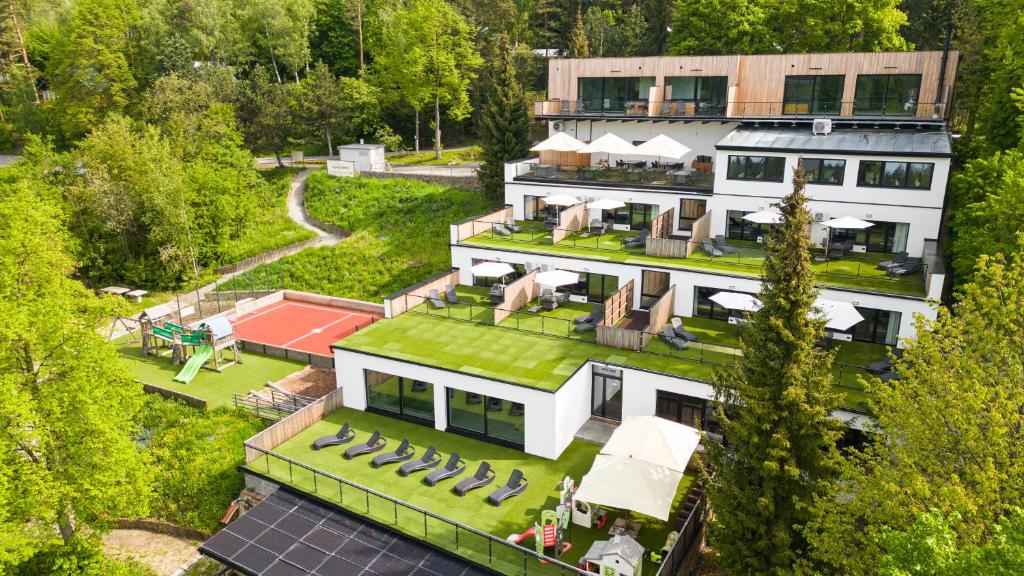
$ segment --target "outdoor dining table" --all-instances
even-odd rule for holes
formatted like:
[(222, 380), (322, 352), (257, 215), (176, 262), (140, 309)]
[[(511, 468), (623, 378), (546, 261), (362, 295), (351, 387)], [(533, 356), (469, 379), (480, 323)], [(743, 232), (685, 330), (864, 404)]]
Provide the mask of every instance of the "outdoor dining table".
[(629, 521), (624, 517), (617, 517), (609, 529), (609, 536), (618, 536), (623, 534), (627, 534), (635, 539), (638, 538), (642, 525), (634, 521)]

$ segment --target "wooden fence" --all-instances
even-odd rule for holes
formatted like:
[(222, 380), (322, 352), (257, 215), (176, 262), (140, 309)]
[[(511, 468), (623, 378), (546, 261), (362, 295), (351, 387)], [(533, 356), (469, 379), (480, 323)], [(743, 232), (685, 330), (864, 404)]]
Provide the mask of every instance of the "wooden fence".
[(645, 252), (647, 256), (669, 258), (685, 258), (689, 256), (691, 252), (691, 242), (683, 239), (661, 238), (650, 237), (647, 242)]
[(675, 294), (675, 286), (672, 286), (663, 294), (655, 304), (650, 307), (649, 312), (649, 320), (647, 328), (644, 330), (652, 337), (659, 333), (663, 325), (668, 322), (673, 313)]
[(661, 239), (669, 237), (674, 227), (675, 217), (675, 208), (670, 208), (669, 210), (651, 220), (649, 240), (651, 238)]
[(489, 231), (495, 223), (504, 223), (513, 217), (512, 206), (506, 206), (491, 213), (476, 216), (470, 219), (452, 225), (453, 231), (453, 244), (481, 233)]
[(587, 167), (591, 166), (591, 155), (588, 153), (566, 152), (548, 151), (541, 151), (539, 157), (539, 165), (567, 166), (574, 167), (580, 166)]
[(711, 222), (711, 216), (712, 212), (709, 210), (701, 217), (694, 222), (692, 228), (690, 241), (686, 256), (689, 257), (697, 248), (703, 240), (710, 238)]
[(238, 272), (258, 265), (277, 260), (284, 256), (292, 254), (306, 248), (316, 246), (322, 242), (321, 238), (319, 236), (298, 242), (282, 247), (264, 252), (260, 254), (230, 265), (216, 268), (215, 272), (220, 275)]
[(455, 285), (459, 284), (459, 271), (456, 267), (452, 270), (442, 273), (408, 288), (390, 295), (386, 297), (384, 307), (387, 312), (387, 317), (392, 318), (405, 313), (408, 309), (423, 303), (431, 290), (436, 289), (439, 293), (443, 293), (446, 286), (450, 284)]
[(630, 329), (626, 329), (598, 324), (596, 327), (596, 342), (603, 345), (629, 350), (642, 350), (650, 338), (647, 334), (641, 331)]
[(193, 528), (180, 526), (172, 523), (156, 519), (128, 518), (120, 518), (116, 520), (116, 525), (121, 529), (129, 529), (140, 530), (194, 540), (205, 541), (211, 536), (211, 533)]
[(603, 305), (604, 309), (604, 319), (598, 324), (611, 327), (615, 325), (621, 318), (627, 314), (632, 307), (633, 297), (634, 281), (630, 280), (618, 290), (606, 299)]
[(559, 214), (559, 224), (557, 228), (552, 231), (552, 242), (557, 243), (569, 235), (582, 229), (586, 223), (587, 212), (585, 204), (581, 203), (562, 210)]
[(250, 463), (261, 456), (260, 451), (247, 447), (251, 445), (268, 451), (272, 450), (332, 412), (343, 406), (342, 388), (338, 388), (305, 407), (260, 432), (246, 441), (245, 456), (245, 462)]
[(494, 325), (498, 324), (509, 316), (514, 312), (520, 309), (529, 301), (536, 296), (536, 288), (535, 279), (539, 269), (534, 269), (524, 276), (513, 282), (506, 287), (504, 293), (504, 299), (501, 305), (494, 309)]
[(155, 393), (169, 399), (183, 402), (191, 407), (203, 410), (207, 409), (207, 402), (202, 399), (173, 390), (145, 383), (142, 383), (144, 392), (149, 393)]

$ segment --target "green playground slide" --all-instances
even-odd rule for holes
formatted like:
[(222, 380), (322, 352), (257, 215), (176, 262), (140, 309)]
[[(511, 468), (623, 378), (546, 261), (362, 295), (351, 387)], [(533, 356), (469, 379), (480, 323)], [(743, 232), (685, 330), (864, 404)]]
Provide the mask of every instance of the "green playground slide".
[(210, 345), (202, 345), (197, 349), (195, 354), (190, 358), (179, 373), (175, 376), (173, 380), (179, 382), (188, 384), (194, 378), (205, 363), (210, 358), (213, 353), (213, 347)]

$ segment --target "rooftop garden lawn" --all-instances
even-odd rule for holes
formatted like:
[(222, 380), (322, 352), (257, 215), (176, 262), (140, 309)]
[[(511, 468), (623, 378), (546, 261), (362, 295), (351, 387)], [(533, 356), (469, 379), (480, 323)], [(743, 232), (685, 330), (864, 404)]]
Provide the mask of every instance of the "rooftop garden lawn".
[[(338, 178), (328, 176), (323, 170), (310, 175), (305, 196), (307, 209), (312, 216), (351, 231), (352, 235), (336, 245), (304, 250), (280, 261), (287, 288), (378, 302), (385, 296), (450, 268), (449, 224), (489, 210), (492, 204), (481, 193), (404, 179)], [(275, 262), (270, 276), (278, 274)], [(253, 272), (258, 277), (263, 273), (260, 267)], [(227, 282), (222, 289), (230, 289), (233, 285)]]
[(141, 346), (139, 342), (131, 343), (126, 336), (114, 342), (118, 351), (128, 363), (135, 379), (143, 383), (171, 390), (205, 400), (210, 408), (222, 406), (233, 406), (233, 394), (244, 394), (264, 387), (268, 381), (277, 381), (305, 367), (303, 363), (242, 351), (242, 363), (235, 364), (218, 373), (212, 370), (202, 369), (190, 383), (185, 384), (172, 380), (181, 369), (183, 365), (172, 365), (170, 355), (141, 357)]
[(482, 149), (477, 145), (442, 151), (442, 158), (438, 161), (433, 150), (423, 151), (417, 154), (413, 152), (388, 155), (387, 160), (391, 165), (458, 165), (468, 163), (481, 162)]
[[(341, 408), (276, 448), (275, 453), (452, 520), (503, 539), (511, 534), (522, 533), (539, 521), (541, 511), (555, 508), (558, 499), (557, 486), (567, 474), (578, 483), (589, 469), (599, 449), (597, 445), (574, 441), (557, 461), (531, 456), (520, 451), (436, 430), (432, 428), (370, 413)], [(315, 484), (309, 471), (278, 459), (262, 457), (246, 465), (249, 469), (269, 476), (443, 548), (456, 551), (455, 531), (449, 524), (430, 518), (424, 535), (424, 517), (409, 509), (397, 508), (390, 502), (347, 485), (340, 488), (336, 482), (319, 475)], [(409, 438), (420, 455), (428, 445), (434, 445), (445, 458), (454, 450), (467, 462), (467, 471), (461, 476), (430, 487), (422, 483), (423, 471), (404, 478), (397, 474), (398, 464), (375, 470), (370, 465), (371, 456), (363, 456), (349, 461), (342, 458), (343, 446), (314, 451), (309, 446), (318, 437), (335, 433), (345, 421), (356, 430), (356, 442), (364, 441), (374, 429), (381, 431), (388, 444), (385, 450), (395, 447), (404, 438)], [(595, 540), (608, 538), (607, 529), (599, 531), (571, 525), (566, 539), (573, 546), (561, 559), (574, 566)], [(460, 497), (450, 491), (457, 481), (472, 474), (482, 460), (488, 461), (496, 471), (496, 479), (491, 485)], [(487, 495), (506, 481), (513, 469), (521, 469), (530, 484), (524, 492), (496, 507), (486, 502)], [(660, 521), (633, 513), (630, 518), (644, 524), (638, 541), (648, 549), (660, 549), (671, 527)], [(486, 564), (488, 556), (487, 540), (462, 530), (459, 536), (458, 553)], [(490, 566), (503, 573), (522, 574), (523, 558), (495, 543), (490, 549), (497, 561)], [(688, 473), (680, 484), (675, 503), (677, 507), (690, 490), (694, 477)], [(556, 567), (546, 570), (538, 563), (532, 573), (559, 573)], [(657, 567), (648, 564), (643, 573), (653, 574)], [(521, 545), (533, 550), (533, 539), (528, 539)], [(607, 526), (615, 519), (617, 513), (612, 511)]]
[[(508, 237), (499, 236), (488, 230), (473, 237), (463, 240), (461, 244), (530, 252), (581, 257), (594, 260), (635, 264), (657, 265), (670, 268), (726, 272), (734, 275), (758, 277), (764, 253), (756, 249), (744, 248), (749, 255), (729, 255), (713, 258), (699, 251), (684, 259), (646, 256), (643, 249), (622, 249), (622, 239), (638, 233), (616, 231), (600, 236), (575, 234), (556, 244), (552, 244), (551, 234), (538, 230), (539, 222), (520, 222), (525, 232)], [(925, 293), (923, 276), (921, 272), (893, 280), (873, 265), (887, 257), (883, 255), (859, 255), (865, 262), (858, 264), (857, 260), (851, 259), (812, 263), (820, 285), (885, 293), (923, 297)]]

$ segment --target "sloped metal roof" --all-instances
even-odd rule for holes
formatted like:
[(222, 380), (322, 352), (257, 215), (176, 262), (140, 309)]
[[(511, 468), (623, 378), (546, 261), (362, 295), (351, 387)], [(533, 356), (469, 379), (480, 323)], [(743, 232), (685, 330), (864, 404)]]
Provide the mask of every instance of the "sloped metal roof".
[(783, 152), (827, 153), (832, 152), (872, 155), (923, 156), (952, 156), (949, 132), (942, 131), (900, 130), (835, 129), (828, 135), (814, 135), (809, 128), (756, 128), (738, 127), (731, 132), (716, 145), (717, 149), (734, 150), (772, 150)]

